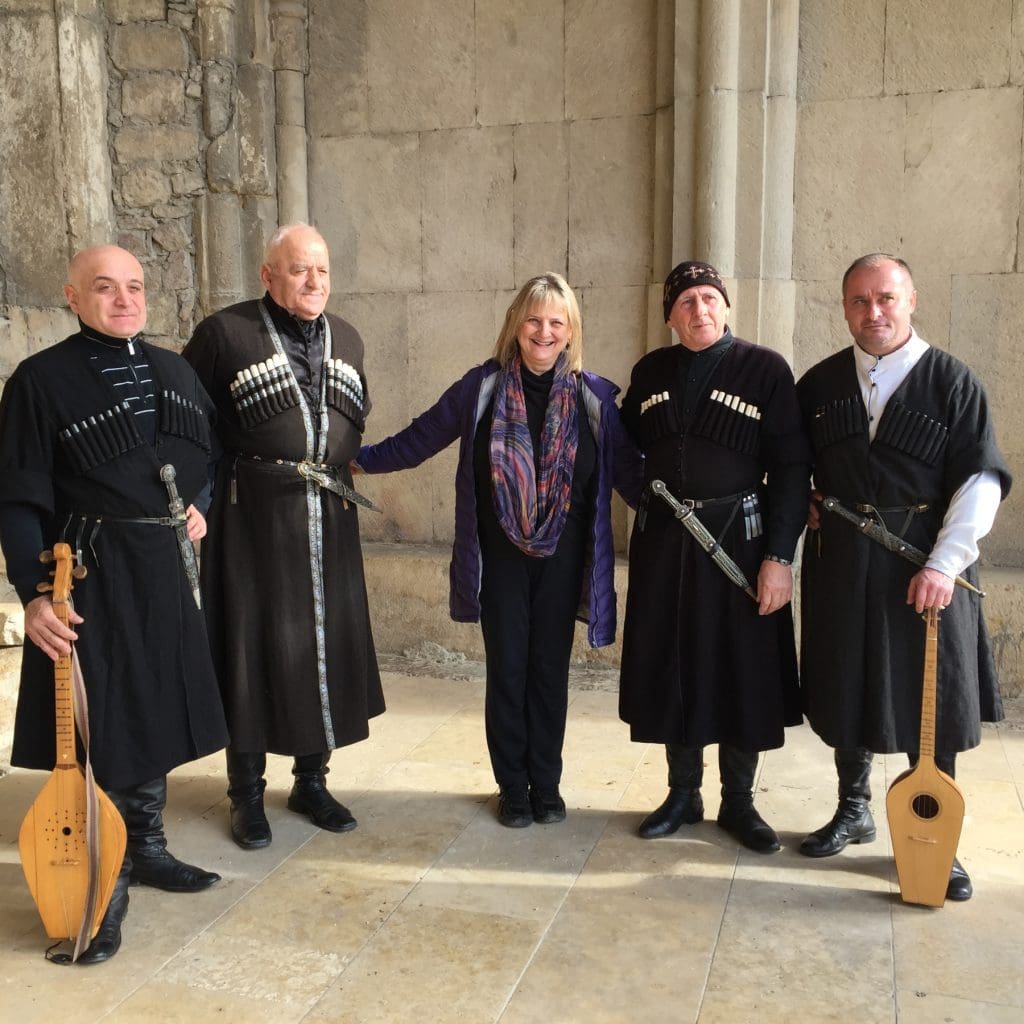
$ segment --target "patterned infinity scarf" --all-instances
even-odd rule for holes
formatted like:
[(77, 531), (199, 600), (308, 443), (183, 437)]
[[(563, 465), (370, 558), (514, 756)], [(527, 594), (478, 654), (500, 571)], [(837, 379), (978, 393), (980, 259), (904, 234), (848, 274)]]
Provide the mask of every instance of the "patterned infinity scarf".
[(498, 372), (489, 450), (494, 507), (499, 523), (511, 542), (529, 556), (547, 557), (553, 554), (561, 535), (570, 504), (574, 466), (578, 441), (577, 384), (564, 351), (557, 359), (542, 431), (539, 458), (535, 460), (532, 441), (527, 421), (520, 357), (518, 352), (505, 370)]

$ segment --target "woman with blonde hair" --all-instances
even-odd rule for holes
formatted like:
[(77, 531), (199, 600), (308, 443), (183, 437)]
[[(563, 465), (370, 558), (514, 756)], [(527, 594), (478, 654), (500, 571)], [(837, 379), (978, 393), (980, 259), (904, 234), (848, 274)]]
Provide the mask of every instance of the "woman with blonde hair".
[(485, 722), (488, 747), (499, 791), (498, 818), (508, 828), (563, 821), (567, 812), (559, 790), (567, 704), (568, 671), (576, 617), (588, 623), (588, 641), (595, 648), (613, 643), (615, 632), (614, 552), (610, 509), (613, 484), (632, 505), (642, 486), (639, 455), (622, 428), (614, 400), (619, 389), (608, 380), (582, 370), (582, 323), (577, 299), (563, 277), (552, 271), (527, 280), (509, 307), (491, 359), (470, 370), (404, 430), (359, 452), (358, 469), (371, 474), (415, 467), (458, 439), (460, 444), (456, 476), (455, 535), (450, 574), (450, 614), (455, 621), (481, 623), (486, 654)]

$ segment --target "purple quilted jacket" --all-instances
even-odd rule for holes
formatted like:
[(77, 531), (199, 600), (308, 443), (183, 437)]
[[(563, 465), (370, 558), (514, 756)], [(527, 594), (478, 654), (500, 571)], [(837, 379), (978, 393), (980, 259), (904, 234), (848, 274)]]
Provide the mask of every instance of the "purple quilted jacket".
[[(472, 369), (443, 393), (439, 400), (406, 428), (379, 443), (361, 447), (357, 463), (367, 473), (381, 473), (416, 467), (458, 439), (460, 448), (456, 477), (455, 534), (450, 571), (450, 615), (457, 622), (478, 622), (480, 617), (481, 548), (479, 543), (473, 463), (473, 445), (478, 423), (493, 396), (499, 364), (492, 359)], [(616, 615), (616, 597), (614, 587), (614, 549), (611, 525), (611, 492), (613, 485), (634, 508), (642, 490), (642, 458), (621, 424), (614, 399), (619, 389), (607, 379), (584, 371), (582, 375), (582, 399), (598, 447), (596, 513), (593, 517), (578, 617), (588, 623), (588, 641), (593, 648), (614, 643)]]

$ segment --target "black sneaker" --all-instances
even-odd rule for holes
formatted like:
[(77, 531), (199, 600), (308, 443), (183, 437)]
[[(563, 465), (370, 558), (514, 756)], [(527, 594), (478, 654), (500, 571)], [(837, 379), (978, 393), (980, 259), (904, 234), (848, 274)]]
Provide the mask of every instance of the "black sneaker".
[(539, 790), (531, 787), (529, 796), (533, 819), (536, 823), (547, 824), (562, 822), (566, 819), (566, 805), (557, 788), (550, 790)]
[(526, 789), (502, 788), (499, 793), (497, 817), (499, 821), (503, 826), (511, 828), (523, 828), (529, 826), (534, 819)]

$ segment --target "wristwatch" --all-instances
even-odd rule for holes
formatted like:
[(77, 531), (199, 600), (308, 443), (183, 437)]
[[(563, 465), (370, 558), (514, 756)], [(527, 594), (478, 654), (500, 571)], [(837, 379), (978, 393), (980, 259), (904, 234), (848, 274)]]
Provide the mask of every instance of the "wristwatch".
[(776, 555), (768, 553), (763, 556), (763, 560), (771, 561), (787, 567), (792, 565), (792, 560), (788, 560)]

